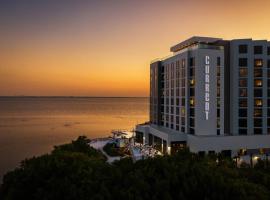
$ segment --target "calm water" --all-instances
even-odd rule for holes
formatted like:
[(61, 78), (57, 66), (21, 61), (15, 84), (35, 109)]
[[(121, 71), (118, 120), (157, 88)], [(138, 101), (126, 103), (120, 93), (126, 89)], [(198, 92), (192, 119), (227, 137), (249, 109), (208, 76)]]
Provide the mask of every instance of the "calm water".
[(55, 145), (67, 142), (82, 134), (92, 138), (106, 136), (110, 135), (111, 129), (132, 129), (136, 123), (140, 123), (148, 120), (148, 98), (57, 98), (32, 98), (20, 97), (8, 98), (0, 97), (0, 182), (4, 173), (9, 170), (17, 166), (22, 159), (49, 152)]

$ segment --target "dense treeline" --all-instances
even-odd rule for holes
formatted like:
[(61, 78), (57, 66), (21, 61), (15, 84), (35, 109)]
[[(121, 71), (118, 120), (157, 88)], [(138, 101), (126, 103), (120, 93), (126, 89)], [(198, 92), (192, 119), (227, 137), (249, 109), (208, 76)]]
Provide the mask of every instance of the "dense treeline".
[(269, 199), (270, 195), (270, 167), (264, 163), (260, 162), (255, 168), (236, 168), (231, 160), (221, 158), (221, 161), (217, 163), (215, 157), (200, 157), (187, 151), (183, 151), (174, 156), (167, 156), (144, 160), (133, 163), (131, 159), (125, 159), (116, 162), (111, 165), (107, 163), (103, 155), (89, 146), (88, 141), (85, 137), (81, 137), (69, 144), (63, 145), (57, 147), (49, 154), (23, 161), (20, 168), (8, 173), (4, 176), (3, 183), (0, 190), (0, 199), (8, 200), (19, 199), (44, 200), (61, 199), (65, 200), (104, 199), (164, 199), (168, 200), (173, 199), (216, 199)]

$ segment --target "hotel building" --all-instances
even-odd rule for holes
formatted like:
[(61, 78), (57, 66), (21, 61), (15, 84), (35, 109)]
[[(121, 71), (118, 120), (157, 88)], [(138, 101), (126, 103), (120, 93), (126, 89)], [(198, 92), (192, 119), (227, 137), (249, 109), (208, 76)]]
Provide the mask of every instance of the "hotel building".
[(193, 37), (169, 48), (173, 55), (165, 58), (152, 61), (150, 65), (150, 123), (136, 125), (136, 138), (138, 142), (154, 146), (164, 153), (171, 154), (182, 148), (187, 147), (193, 152), (202, 154), (215, 153), (222, 153), (232, 156), (247, 154), (270, 154), (270, 42), (263, 40), (242, 39), (230, 40), (223, 40), (218, 38), (200, 37)]

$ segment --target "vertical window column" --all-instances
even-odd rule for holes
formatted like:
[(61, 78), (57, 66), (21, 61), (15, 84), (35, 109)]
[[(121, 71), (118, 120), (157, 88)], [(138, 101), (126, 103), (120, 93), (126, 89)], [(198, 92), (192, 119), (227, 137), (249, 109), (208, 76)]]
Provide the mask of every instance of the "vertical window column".
[(217, 135), (220, 135), (220, 89), (221, 81), (220, 77), (221, 71), (221, 58), (219, 57), (217, 57), (217, 75), (216, 73), (217, 81), (217, 95), (216, 99), (217, 103), (216, 101), (217, 105), (217, 120), (216, 124), (217, 128)]
[(195, 58), (193, 57), (192, 56), (189, 60), (189, 95), (189, 130), (190, 134), (195, 134)]

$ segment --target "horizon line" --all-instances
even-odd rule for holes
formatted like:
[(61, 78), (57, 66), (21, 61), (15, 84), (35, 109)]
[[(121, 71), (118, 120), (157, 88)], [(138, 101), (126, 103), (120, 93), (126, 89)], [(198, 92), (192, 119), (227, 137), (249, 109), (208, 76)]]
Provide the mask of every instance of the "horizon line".
[(63, 95), (58, 96), (54, 95), (4, 95), (0, 95), (0, 98), (8, 98), (12, 97), (29, 98), (40, 98), (44, 97), (49, 98), (60, 98), (58, 97), (65, 98), (149, 98), (149, 96), (87, 96), (65, 95), (61, 96)]

